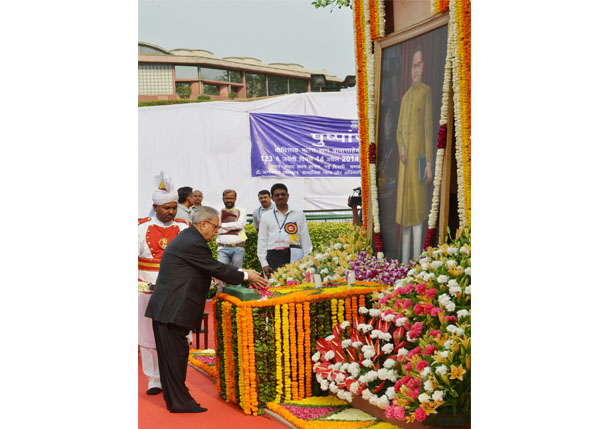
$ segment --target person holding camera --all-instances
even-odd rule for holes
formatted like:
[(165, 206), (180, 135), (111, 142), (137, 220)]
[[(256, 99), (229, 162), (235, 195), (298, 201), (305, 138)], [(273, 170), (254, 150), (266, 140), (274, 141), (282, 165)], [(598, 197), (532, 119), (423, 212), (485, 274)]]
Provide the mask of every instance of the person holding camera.
[(362, 207), (359, 211), (358, 207), (362, 205), (361, 188), (359, 187), (353, 189), (353, 194), (348, 197), (348, 205), (352, 210), (353, 219), (352, 220), (353, 224), (358, 226), (362, 226)]

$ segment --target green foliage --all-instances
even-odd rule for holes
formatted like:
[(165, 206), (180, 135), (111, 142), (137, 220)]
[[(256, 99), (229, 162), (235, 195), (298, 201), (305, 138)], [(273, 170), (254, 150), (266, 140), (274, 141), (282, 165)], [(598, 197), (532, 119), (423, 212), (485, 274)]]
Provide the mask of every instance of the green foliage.
[(341, 9), (343, 7), (352, 7), (351, 5), (351, 1), (349, 0), (315, 0), (310, 3), (317, 9), (322, 8), (324, 8), (329, 6), (331, 7), (331, 11), (333, 11), (333, 8), (338, 7), (336, 8)]
[(228, 94), (228, 98), (231, 100), (235, 100), (233, 99), (237, 98), (238, 94), (234, 92), (232, 92)]
[[(340, 236), (349, 233), (352, 229), (352, 223), (316, 222), (308, 222), (308, 227), (314, 249), (318, 248), (322, 245), (328, 245), (331, 240), (335, 240)], [(263, 271), (257, 255), (257, 232), (252, 224), (246, 224), (245, 228), (247, 239), (245, 247), (244, 268), (248, 269), (252, 269), (260, 273)], [(208, 244), (215, 259), (217, 255), (217, 246), (214, 240)]]
[(179, 85), (181, 86), (177, 86), (176, 91), (180, 98), (183, 99), (189, 99), (191, 94), (191, 90), (190, 86), (186, 85)]
[(199, 95), (197, 98), (198, 101), (210, 101), (211, 99), (209, 95)]

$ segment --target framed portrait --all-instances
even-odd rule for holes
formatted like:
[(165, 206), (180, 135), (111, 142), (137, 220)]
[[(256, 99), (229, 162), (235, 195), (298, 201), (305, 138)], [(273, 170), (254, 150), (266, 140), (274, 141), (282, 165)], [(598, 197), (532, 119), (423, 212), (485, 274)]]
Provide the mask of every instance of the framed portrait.
[(448, 31), (448, 15), (444, 14), (427, 20), (401, 31), (389, 35), (377, 41), (375, 46), (376, 80), (376, 116), (377, 180), (380, 223), (385, 257), (405, 262), (417, 256), (422, 252), (428, 224), (428, 217), (431, 209), (439, 124), (441, 110)]

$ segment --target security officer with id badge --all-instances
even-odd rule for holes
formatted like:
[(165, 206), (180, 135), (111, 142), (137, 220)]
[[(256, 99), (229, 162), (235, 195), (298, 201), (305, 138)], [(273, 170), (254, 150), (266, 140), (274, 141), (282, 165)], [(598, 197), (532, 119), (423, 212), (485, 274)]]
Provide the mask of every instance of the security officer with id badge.
[(312, 245), (305, 216), (301, 210), (292, 209), (288, 207), (289, 196), (287, 187), (281, 183), (276, 183), (271, 188), (272, 199), (275, 203), (275, 208), (262, 216), (259, 226), (257, 249), (257, 254), (265, 275), (269, 277), (276, 269), (285, 264), (299, 260), (312, 252)]

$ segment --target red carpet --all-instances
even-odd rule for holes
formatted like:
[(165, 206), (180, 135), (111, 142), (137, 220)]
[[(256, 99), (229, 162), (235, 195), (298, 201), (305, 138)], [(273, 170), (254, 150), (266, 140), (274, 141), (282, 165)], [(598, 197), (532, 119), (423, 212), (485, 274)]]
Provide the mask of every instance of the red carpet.
[[(273, 428), (278, 429), (286, 427), (264, 416), (246, 416), (241, 409), (224, 401), (217, 393), (214, 382), (191, 367), (188, 367), (186, 384), (195, 400), (208, 409), (206, 413), (194, 414), (182, 414), (170, 413), (166, 408), (162, 394), (151, 396), (145, 394), (147, 387), (147, 380), (142, 371), (141, 359), (138, 359), (138, 429), (182, 429), (186, 428), (203, 429), (221, 429), (225, 428), (232, 429), (237, 428), (252, 429)], [(212, 314), (209, 318), (209, 348), (214, 348), (214, 333), (212, 325)], [(206, 311), (212, 311), (212, 304), (207, 302)], [(204, 348), (203, 335), (201, 333), (200, 348)], [(194, 338), (193, 348), (197, 347)]]

